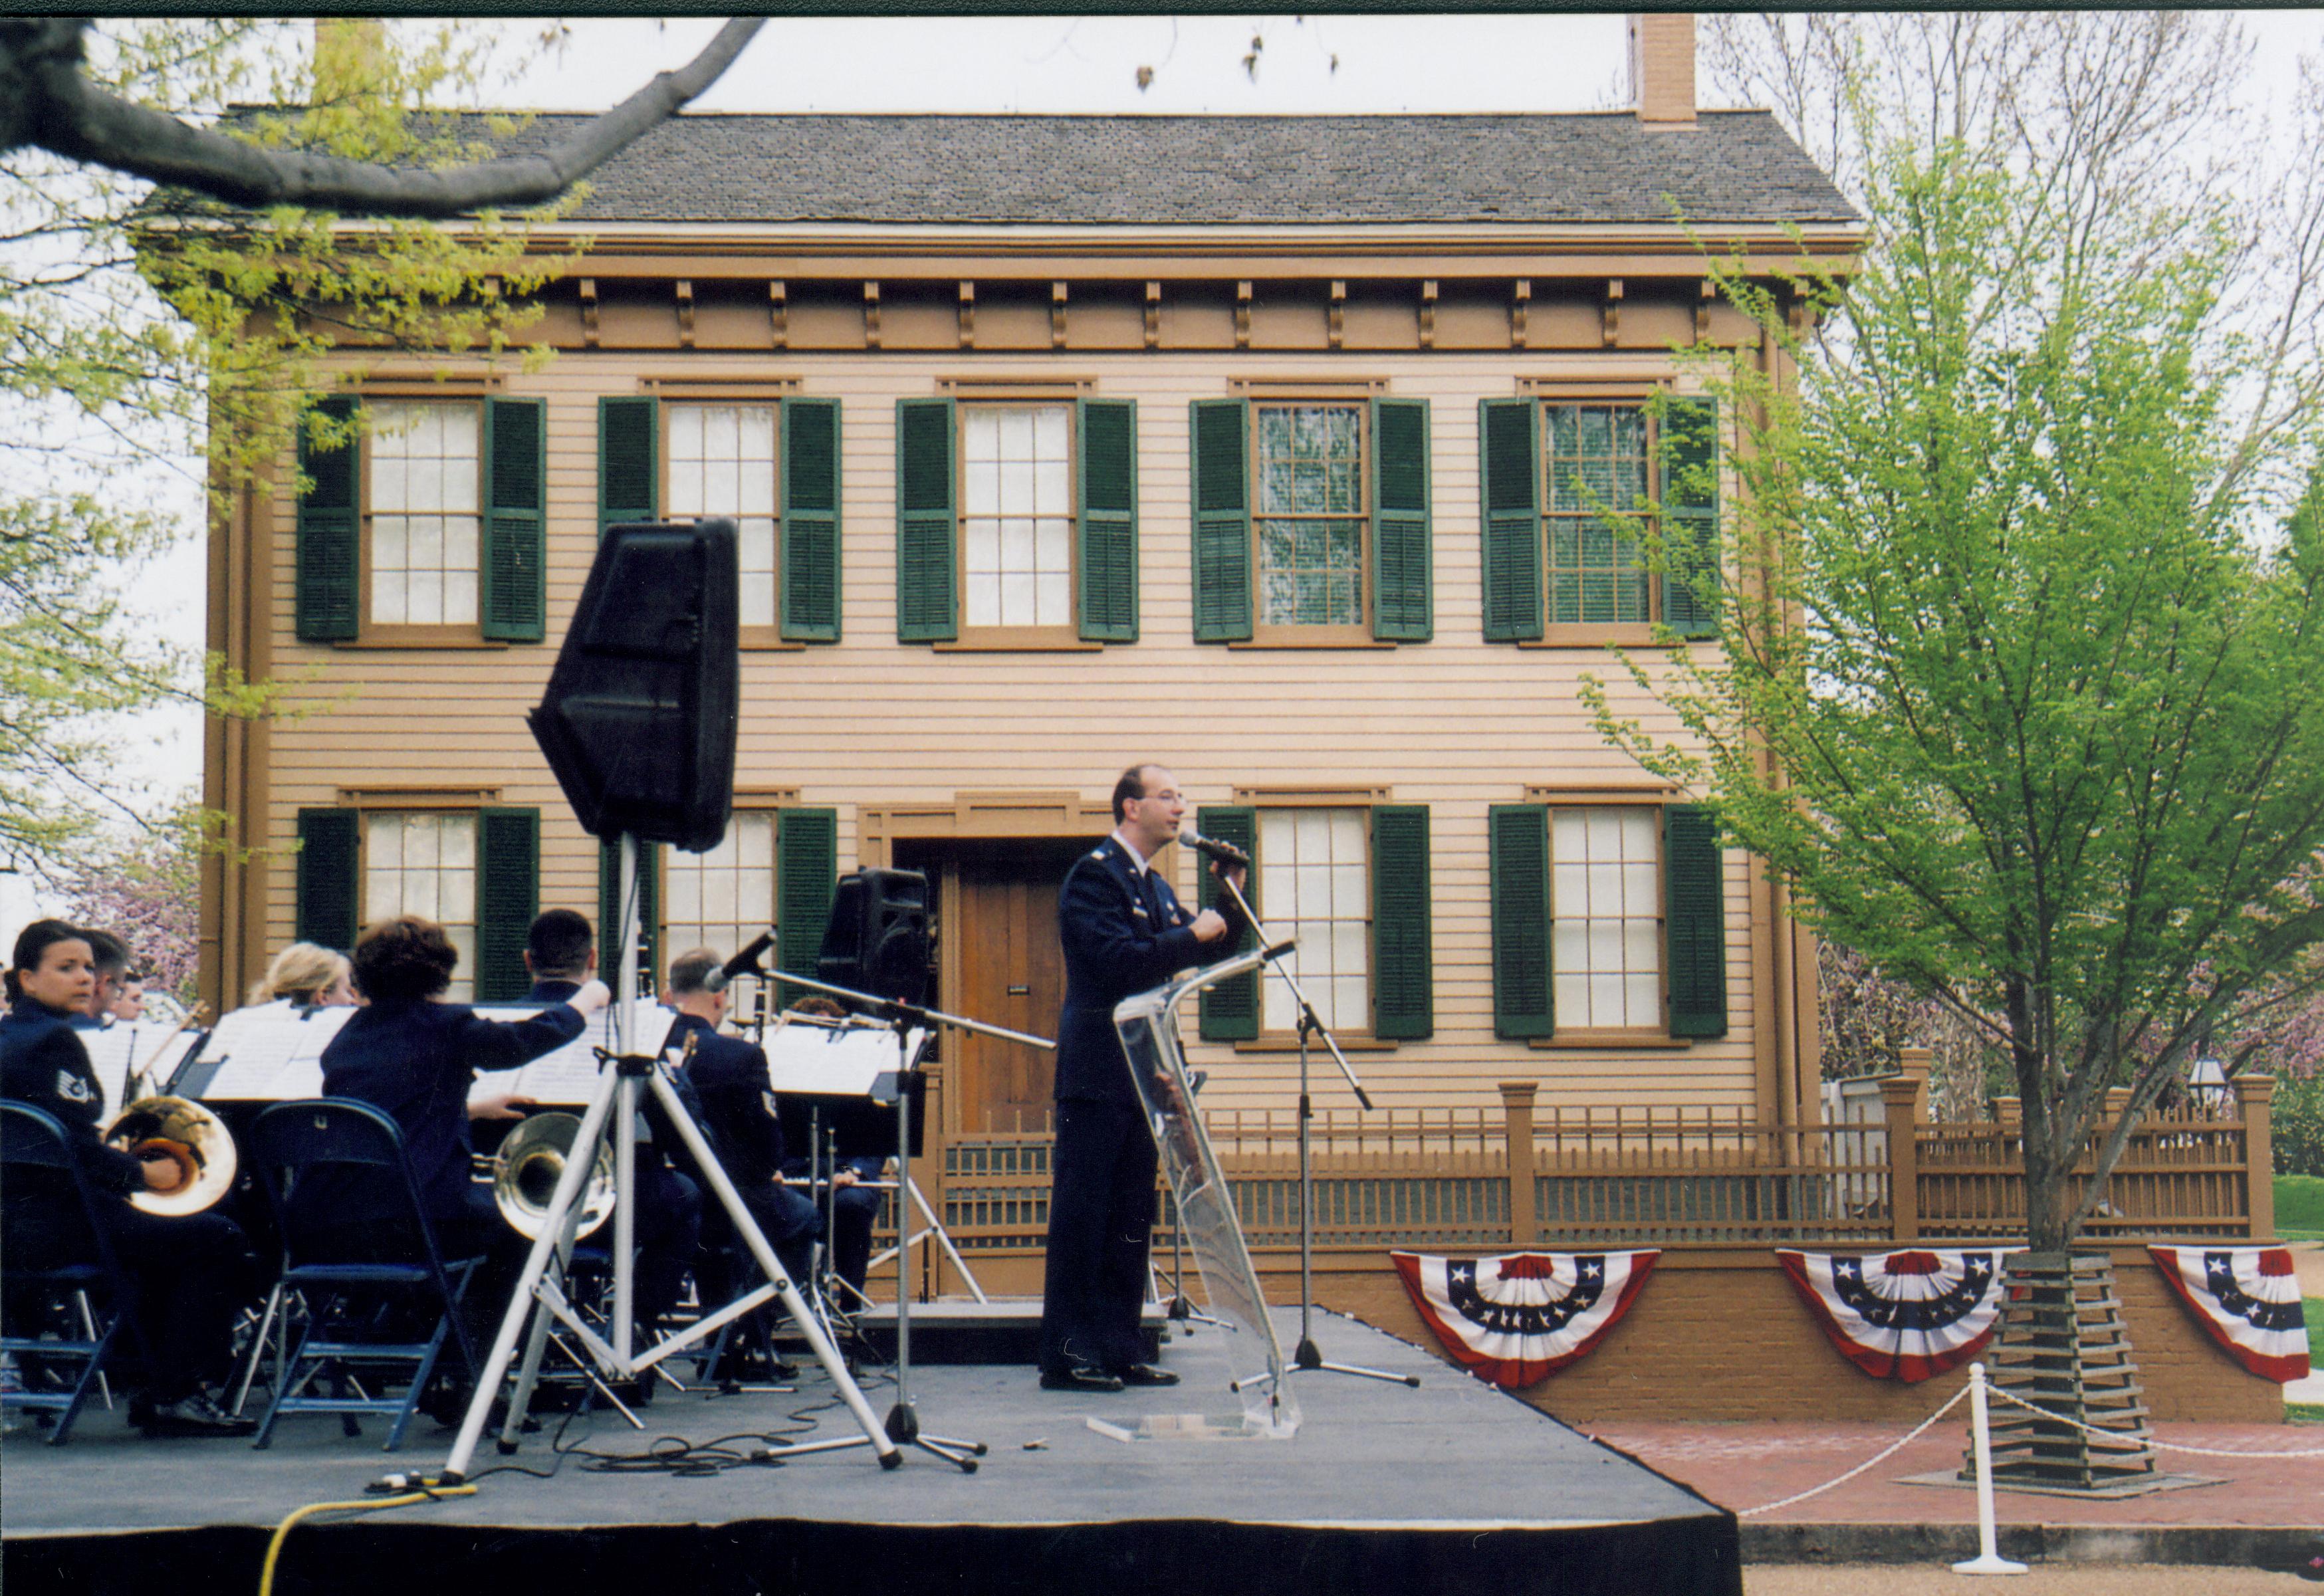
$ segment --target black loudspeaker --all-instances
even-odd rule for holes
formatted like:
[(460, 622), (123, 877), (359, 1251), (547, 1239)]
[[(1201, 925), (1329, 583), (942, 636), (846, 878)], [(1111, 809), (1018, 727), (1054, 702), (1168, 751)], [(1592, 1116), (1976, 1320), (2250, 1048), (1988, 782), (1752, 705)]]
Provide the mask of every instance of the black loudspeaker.
[(731, 809), (739, 689), (737, 530), (731, 518), (688, 522), (623, 524), (607, 528), (540, 706), (528, 714), (528, 724), (583, 827), (608, 841), (624, 832), (697, 853), (715, 846), (726, 831)]
[(905, 1003), (918, 1005), (925, 999), (929, 950), (927, 878), (921, 872), (865, 868), (838, 881), (831, 918), (816, 958), (816, 976), (824, 982)]

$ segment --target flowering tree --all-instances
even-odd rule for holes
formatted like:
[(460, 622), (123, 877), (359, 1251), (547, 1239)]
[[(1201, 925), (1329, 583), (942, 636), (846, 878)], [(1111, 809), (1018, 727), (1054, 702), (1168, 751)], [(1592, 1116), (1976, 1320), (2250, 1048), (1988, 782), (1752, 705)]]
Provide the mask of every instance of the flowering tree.
[(132, 836), (112, 834), (81, 851), (59, 872), (58, 884), (65, 905), (64, 918), (117, 935), (130, 947), (134, 967), (143, 975), (150, 992), (165, 994), (183, 1006), (193, 1002), (198, 959), (200, 859), (207, 830), (205, 815), (188, 798), (162, 822)]

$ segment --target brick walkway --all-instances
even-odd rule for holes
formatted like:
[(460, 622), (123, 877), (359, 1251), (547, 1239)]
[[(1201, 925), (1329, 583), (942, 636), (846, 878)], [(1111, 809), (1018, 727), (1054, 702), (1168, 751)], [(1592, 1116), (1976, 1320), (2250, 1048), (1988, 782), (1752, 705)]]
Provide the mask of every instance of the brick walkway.
[[(1591, 1431), (1598, 1438), (1737, 1512), (1792, 1495), (1835, 1477), (1893, 1444), (1909, 1426), (1784, 1422), (1740, 1424), (1618, 1424)], [(2001, 1526), (2034, 1524), (2095, 1527), (2217, 1526), (2309, 1528), (2324, 1526), (2324, 1458), (2200, 1457), (2163, 1452), (2159, 1465), (2166, 1472), (2207, 1476), (2220, 1482), (2106, 1502), (2002, 1490), (1996, 1495)], [(1862, 1476), (1803, 1502), (1745, 1520), (1745, 1524), (1970, 1524), (1977, 1519), (1974, 1490), (1901, 1484), (1901, 1477), (1957, 1468), (1964, 1453), (1966, 1403), (1924, 1435)], [(2254, 1453), (2302, 1450), (2324, 1452), (2324, 1425), (2167, 1424), (2155, 1426), (2157, 1441)]]

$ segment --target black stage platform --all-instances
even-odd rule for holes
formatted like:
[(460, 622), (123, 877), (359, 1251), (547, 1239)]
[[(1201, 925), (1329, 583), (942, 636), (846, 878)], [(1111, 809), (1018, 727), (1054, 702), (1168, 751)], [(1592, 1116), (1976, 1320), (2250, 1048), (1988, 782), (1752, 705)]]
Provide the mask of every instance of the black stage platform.
[[(986, 1442), (991, 1451), (973, 1477), (909, 1449), (900, 1469), (883, 1472), (867, 1448), (696, 1477), (595, 1470), (579, 1454), (552, 1460), (547, 1430), (509, 1462), (558, 1469), (554, 1480), (491, 1473), (474, 1497), (299, 1526), (288, 1537), (274, 1588), (282, 1596), (347, 1591), (499, 1596), (817, 1591), (855, 1586), (887, 1596), (1253, 1592), (1257, 1596), (1677, 1592), (1740, 1596), (1737, 1523), (1725, 1510), (1396, 1339), (1338, 1315), (1317, 1315), (1316, 1336), (1326, 1359), (1422, 1374), (1422, 1388), (1322, 1373), (1295, 1376), (1305, 1421), (1296, 1439), (1122, 1443), (1091, 1430), (1085, 1419), (1236, 1410), (1215, 1329), (1176, 1333), (1164, 1359), (1186, 1382), (1175, 1389), (1086, 1397), (1043, 1392), (1023, 1366), (916, 1367), (912, 1395), (927, 1431)], [(348, 1440), (328, 1416), (286, 1421), (269, 1452), (239, 1441), (147, 1441), (100, 1407), (58, 1450), (24, 1430), (0, 1442), (0, 1567), (9, 1596), (252, 1593), (272, 1527), (301, 1504), (355, 1497), (386, 1471), (439, 1469), (450, 1435), (421, 1421), (400, 1454), (380, 1453), (381, 1426)], [(598, 1453), (643, 1453), (657, 1435), (749, 1449), (812, 1408), (814, 1437), (852, 1433), (818, 1372), (791, 1396), (660, 1393), (641, 1434), (603, 1411), (564, 1435)], [(865, 1395), (885, 1415), (893, 1386), (866, 1371)], [(1277, 1314), (1289, 1345), (1297, 1315)], [(501, 1462), (487, 1443), (476, 1469)]]

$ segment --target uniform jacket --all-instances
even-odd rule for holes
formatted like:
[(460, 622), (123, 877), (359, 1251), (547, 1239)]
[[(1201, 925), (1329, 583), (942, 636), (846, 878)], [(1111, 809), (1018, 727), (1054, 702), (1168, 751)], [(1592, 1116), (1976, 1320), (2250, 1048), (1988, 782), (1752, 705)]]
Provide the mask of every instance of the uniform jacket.
[[(355, 1010), (324, 1050), (321, 1058), (325, 1094), (363, 1100), (388, 1112), (401, 1127), (409, 1163), (424, 1207), (433, 1220), (460, 1213), (470, 1181), (471, 1145), (466, 1108), (467, 1093), (477, 1072), (516, 1068), (579, 1036), (585, 1026), (580, 1013), (560, 1001), (521, 1021), (501, 1022), (481, 1018), (466, 1004), (391, 999)], [(404, 1205), (392, 1189), (351, 1170), (324, 1169), (300, 1187), (298, 1207), (305, 1223), (334, 1225), (400, 1214)]]
[(69, 1012), (49, 1007), (26, 995), (19, 999), (0, 1019), (0, 1094), (40, 1107), (58, 1119), (77, 1148), (84, 1168), (97, 1188), (125, 1194), (143, 1189), (143, 1179), (139, 1160), (100, 1141), (98, 1133), (104, 1108), (102, 1089)]
[(786, 1154), (780, 1121), (773, 1111), (768, 1059), (761, 1047), (720, 1033), (700, 1018), (680, 1012), (669, 1033), (668, 1047), (682, 1047), (688, 1034), (696, 1038), (694, 1055), (680, 1077), (698, 1102), (701, 1128), (730, 1178), (742, 1191), (767, 1185), (778, 1177)]
[(1219, 907), (1228, 920), (1228, 934), (1204, 945), (1189, 929), (1194, 915), (1181, 905), (1168, 881), (1153, 870), (1141, 873), (1126, 845), (1111, 836), (1072, 866), (1060, 894), (1059, 933), (1066, 967), (1066, 988), (1058, 1028), (1055, 1084), (1056, 1100), (1102, 1102), (1136, 1109), (1139, 1101), (1111, 1015), (1122, 999), (1161, 984), (1181, 971), (1226, 958), (1238, 947), (1246, 924), (1230, 898)]

